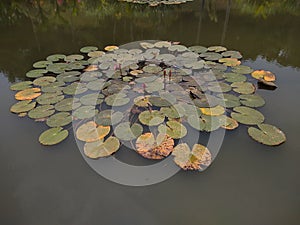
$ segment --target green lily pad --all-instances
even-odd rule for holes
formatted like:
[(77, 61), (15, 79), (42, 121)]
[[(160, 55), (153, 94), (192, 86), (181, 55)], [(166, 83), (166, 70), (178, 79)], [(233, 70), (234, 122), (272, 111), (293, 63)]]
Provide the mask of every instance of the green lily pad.
[(80, 52), (85, 53), (94, 52), (92, 51), (97, 51), (98, 49), (98, 47), (92, 46), (84, 46), (86, 47), (82, 47), (80, 50)]
[(89, 52), (88, 55), (89, 57), (93, 58), (97, 58), (102, 56), (106, 53), (102, 51), (91, 51), (93, 52)]
[(266, 145), (273, 146), (279, 145), (286, 141), (286, 137), (284, 133), (279, 129), (276, 127), (272, 125), (266, 124), (257, 124), (258, 128), (250, 127), (248, 129), (248, 133), (252, 138), (258, 142)]
[(103, 101), (104, 95), (96, 93), (90, 93), (92, 94), (88, 94), (81, 97), (80, 100), (81, 104), (86, 105), (98, 105), (102, 103)]
[(228, 57), (232, 58), (241, 59), (242, 57), (241, 53), (237, 51), (226, 51), (222, 53), (223, 58), (224, 57)]
[(31, 88), (32, 86), (32, 82), (30, 81), (25, 81), (21, 82), (15, 83), (10, 86), (10, 89), (14, 91), (19, 91)]
[(220, 117), (218, 116), (211, 116), (203, 115), (200, 117), (199, 117), (195, 115), (191, 115), (190, 117), (189, 115), (187, 122), (188, 120), (189, 125), (195, 129), (201, 131), (211, 132), (216, 130), (219, 129), (222, 124), (220, 122)]
[(66, 56), (62, 54), (54, 54), (49, 56), (45, 59), (48, 61), (55, 62), (62, 60), (64, 60)]
[(71, 123), (72, 122), (72, 118), (70, 114), (71, 113), (65, 112), (60, 112), (51, 116), (47, 119), (46, 124), (50, 127), (62, 127)]
[(253, 69), (247, 66), (241, 65), (234, 67), (232, 71), (232, 72), (242, 74), (249, 74), (253, 72)]
[(247, 80), (246, 76), (242, 75), (243, 74), (231, 73), (224, 73), (224, 75), (223, 75), (226, 81), (231, 83), (236, 82), (245, 82)]
[(223, 58), (219, 59), (219, 62), (222, 63), (227, 66), (233, 67), (237, 66), (241, 64), (241, 61), (237, 60), (239, 59), (233, 58)]
[[(164, 107), (171, 106), (175, 103), (174, 102), (173, 103), (174, 99), (170, 99), (170, 102), (169, 100), (162, 97), (155, 96), (151, 96), (150, 98), (149, 96), (149, 102), (153, 105), (159, 107)], [(175, 100), (176, 102), (176, 97)]]
[(154, 47), (159, 48), (167, 48), (171, 46), (171, 42), (165, 41), (159, 41), (155, 43), (154, 42)]
[(182, 138), (187, 135), (187, 131), (186, 127), (179, 122), (171, 120), (169, 121), (166, 122), (168, 123), (159, 125), (158, 130), (160, 133), (169, 135), (170, 137), (174, 139), (178, 139)]
[(206, 52), (201, 54), (200, 53), (200, 57), (204, 58), (205, 60), (212, 61), (217, 61), (222, 58), (222, 55), (218, 53), (212, 52)]
[(143, 71), (146, 73), (155, 74), (159, 73), (162, 69), (161, 67), (154, 65), (148, 65), (144, 67), (143, 66)]
[(147, 107), (151, 105), (152, 105), (149, 100), (150, 95), (146, 95), (148, 96), (139, 96), (134, 99), (134, 104), (139, 107)]
[(160, 110), (165, 116), (171, 119), (180, 118), (184, 116), (185, 114), (185, 109), (179, 104), (175, 104), (177, 105), (174, 105), (170, 107), (162, 107)]
[(95, 117), (95, 122), (99, 125), (107, 126), (111, 125), (115, 125), (119, 123), (122, 119), (124, 115), (123, 113), (118, 111), (116, 112), (115, 112), (112, 110), (102, 110), (104, 111), (100, 111)]
[(207, 51), (207, 48), (202, 46), (190, 46), (188, 49), (199, 54), (204, 53)]
[(115, 127), (114, 132), (115, 136), (121, 140), (128, 141), (135, 139), (142, 134), (143, 130), (143, 127), (139, 124), (135, 123), (131, 125), (130, 122), (123, 122), (125, 123), (121, 123)]
[(102, 75), (102, 73), (97, 71), (94, 71), (90, 72), (84, 72), (81, 76), (80, 81), (84, 82), (88, 82), (98, 80)]
[(140, 113), (138, 117), (140, 122), (145, 125), (150, 126), (156, 126), (164, 122), (165, 118), (164, 114), (162, 112), (155, 110), (151, 110), (153, 111), (145, 111)]
[(68, 98), (64, 99), (55, 104), (55, 110), (62, 112), (65, 112), (74, 110), (81, 106), (81, 102), (80, 104), (79, 99), (75, 98)]
[(62, 87), (66, 84), (63, 82), (57, 82), (59, 81), (46, 85), (48, 86), (42, 86), (41, 88), (42, 92), (43, 92), (51, 93), (60, 91), (64, 88)]
[(45, 93), (39, 96), (36, 100), (39, 104), (43, 105), (47, 105), (54, 104), (62, 100), (63, 98), (64, 100), (64, 94), (63, 96), (61, 92), (56, 92), (52, 93)]
[(201, 171), (208, 167), (211, 163), (212, 161), (212, 157), (210, 151), (204, 146), (200, 144), (195, 144), (192, 149), (191, 151), (190, 148), (186, 143), (181, 143), (175, 147), (172, 153), (174, 157), (174, 162), (181, 168), (185, 170), (197, 170)]
[(250, 107), (260, 107), (264, 105), (265, 105), (265, 100), (260, 96), (256, 94), (252, 94), (254, 95), (241, 95), (239, 96), (241, 100), (239, 101), (244, 105)]
[(103, 79), (99, 79), (91, 81), (90, 81), (87, 85), (86, 87), (91, 90), (96, 91), (101, 91), (105, 86), (105, 80)]
[(20, 101), (11, 106), (10, 111), (14, 113), (20, 113), (27, 112), (31, 110), (36, 106), (36, 102), (32, 102), (31, 100), (22, 100), (24, 101)]
[(232, 130), (237, 128), (239, 126), (238, 122), (230, 117), (224, 115), (220, 117), (219, 121), (221, 125), (221, 127), (228, 130)]
[(248, 107), (242, 106), (237, 107), (233, 108), (234, 112), (231, 113), (231, 117), (240, 123), (248, 125), (256, 125), (261, 123), (264, 121), (264, 117), (263, 114), (256, 110)]
[(239, 97), (236, 96), (231, 94), (221, 94), (217, 96), (219, 97), (224, 101), (220, 101), (220, 105), (224, 106), (222, 107), (231, 108), (236, 107), (241, 105)]
[(230, 89), (232, 89), (230, 85), (225, 83), (219, 82), (211, 82), (210, 84), (209, 82), (208, 89), (209, 90), (213, 92), (219, 93), (224, 92), (228, 92), (232, 90)]
[(234, 91), (241, 94), (251, 94), (255, 92), (255, 87), (252, 83), (248, 82), (235, 82), (230, 85), (233, 87), (233, 91)]
[(52, 64), (52, 62), (50, 61), (37, 61), (39, 62), (35, 62), (33, 65), (33, 67), (38, 69), (45, 68), (50, 64)]
[(42, 77), (36, 78), (33, 82), (34, 85), (39, 86), (46, 86), (56, 81), (56, 78), (51, 76), (44, 76)]
[(39, 106), (29, 111), (28, 116), (33, 119), (38, 119), (45, 118), (50, 116), (55, 113), (54, 106), (52, 105), (41, 105), (43, 106)]
[(52, 63), (54, 64), (50, 64), (47, 66), (47, 70), (50, 72), (57, 74), (63, 73), (65, 70), (69, 69), (69, 64), (67, 63)]
[(86, 119), (94, 117), (98, 112), (98, 111), (99, 110), (95, 109), (95, 106), (82, 106), (78, 108), (73, 112), (72, 116), (75, 118), (80, 119)]
[(117, 93), (119, 94), (114, 94), (107, 97), (105, 99), (106, 104), (110, 106), (122, 106), (127, 104), (131, 101), (130, 100), (126, 95), (122, 93)]
[(69, 83), (67, 82), (72, 82), (76, 81), (80, 79), (79, 75), (80, 75), (82, 74), (78, 71), (67, 71), (69, 72), (64, 72), (60, 74), (57, 76), (56, 77), (58, 81), (64, 82)]
[(74, 82), (67, 86), (62, 89), (63, 93), (67, 95), (76, 95), (74, 94), (78, 95), (83, 93), (87, 91), (88, 89), (84, 83), (78, 83)]
[(84, 154), (88, 157), (94, 159), (100, 158), (102, 157), (106, 157), (111, 155), (117, 151), (118, 151), (119, 147), (120, 147), (120, 143), (118, 139), (114, 137), (109, 137), (108, 139), (103, 142), (104, 141), (100, 140), (94, 142), (86, 143), (84, 146)]
[(46, 72), (47, 74), (48, 70), (42, 69), (37, 69), (33, 70), (30, 70), (30, 71), (26, 73), (26, 77), (31, 78), (33, 78), (42, 77)]
[(39, 137), (39, 142), (44, 145), (53, 145), (57, 144), (61, 142), (67, 138), (69, 133), (66, 129), (65, 131), (62, 127), (54, 127), (56, 128), (51, 128), (43, 132)]
[(65, 61), (68, 62), (72, 62), (80, 60), (83, 60), (84, 58), (84, 56), (83, 55), (75, 54), (71, 54), (73, 55), (69, 55), (65, 57)]
[(226, 48), (222, 46), (210, 46), (209, 48), (208, 46), (208, 51), (221, 52), (227, 51), (227, 48)]
[(183, 52), (187, 50), (187, 47), (183, 45), (172, 45), (167, 49), (170, 51), (172, 51)]

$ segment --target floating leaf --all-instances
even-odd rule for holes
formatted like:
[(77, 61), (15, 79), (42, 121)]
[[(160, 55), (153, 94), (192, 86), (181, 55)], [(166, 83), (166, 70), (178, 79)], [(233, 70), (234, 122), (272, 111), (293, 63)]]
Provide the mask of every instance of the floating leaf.
[(165, 118), (164, 114), (162, 112), (155, 110), (151, 110), (153, 111), (145, 111), (141, 113), (140, 113), (138, 117), (140, 122), (145, 125), (150, 126), (156, 126), (164, 122)]
[(36, 78), (33, 82), (34, 85), (39, 86), (46, 86), (56, 81), (56, 78), (51, 76), (44, 76), (42, 77)]
[(160, 72), (162, 69), (161, 67), (154, 65), (149, 65), (144, 67), (143, 66), (143, 71), (146, 73), (156, 74)]
[(167, 48), (171, 46), (171, 42), (165, 41), (158, 41), (160, 42), (156, 42), (154, 45), (154, 47), (161, 48)]
[(236, 129), (239, 125), (237, 121), (229, 117), (224, 115), (225, 116), (223, 116), (220, 118), (221, 122), (220, 120), (221, 127), (225, 129), (230, 130)]
[(95, 122), (99, 125), (107, 126), (112, 125), (118, 124), (122, 119), (124, 115), (122, 112), (115, 112), (112, 110), (102, 110), (104, 111), (100, 111), (95, 117)]
[(232, 70), (232, 72), (242, 74), (251, 74), (249, 73), (253, 72), (253, 68), (252, 70), (250, 67), (242, 65), (241, 65), (234, 67)]
[(121, 140), (128, 141), (135, 139), (142, 134), (143, 130), (143, 127), (139, 124), (135, 123), (131, 125), (130, 122), (123, 122), (116, 126), (116, 127), (114, 130), (114, 132), (115, 136)]
[(177, 104), (178, 105), (176, 105), (169, 107), (162, 107), (160, 110), (165, 116), (171, 119), (179, 118), (184, 116), (185, 112), (184, 108), (181, 106)]
[(64, 60), (67, 62), (72, 62), (84, 59), (84, 56), (82, 55), (77, 54), (74, 54), (66, 56)]
[(36, 100), (39, 104), (44, 105), (54, 104), (62, 100), (63, 98), (64, 100), (64, 94), (63, 96), (61, 92), (57, 92), (53, 93), (45, 93), (39, 96)]
[(225, 110), (222, 106), (218, 105), (219, 106), (208, 108), (200, 108), (200, 109), (202, 113), (202, 114), (210, 116), (216, 116), (221, 115), (225, 113)]
[(202, 46), (192, 46), (188, 48), (190, 50), (199, 54), (204, 53), (207, 51), (207, 48)]
[(102, 51), (91, 51), (93, 52), (89, 52), (88, 55), (89, 57), (94, 58), (100, 57), (104, 55), (106, 53)]
[(243, 74), (231, 73), (224, 73), (224, 75), (223, 75), (226, 81), (231, 83), (236, 82), (245, 82), (247, 80), (246, 76), (242, 75)]
[(46, 93), (53, 92), (51, 93), (60, 91), (64, 88), (61, 86), (63, 86), (66, 84), (63, 82), (54, 82), (50, 84), (49, 84), (46, 86), (41, 87), (42, 92), (48, 92)]
[(219, 93), (222, 92), (227, 92), (231, 91), (231, 86), (229, 84), (218, 82), (211, 82), (208, 86), (208, 90), (210, 90), (210, 91)]
[(217, 96), (219, 97), (224, 101), (220, 101), (220, 105), (227, 108), (231, 108), (235, 107), (240, 106), (240, 101), (239, 97), (236, 96), (231, 94), (221, 94)]
[(117, 151), (118, 151), (119, 147), (120, 147), (120, 143), (118, 139), (114, 137), (110, 137), (105, 141), (99, 140), (94, 142), (86, 143), (84, 146), (84, 154), (88, 157), (94, 159), (100, 158), (102, 157), (106, 157), (111, 155)]
[(75, 118), (80, 119), (86, 119), (94, 117), (98, 111), (99, 110), (95, 109), (95, 106), (82, 106), (78, 108), (73, 112), (72, 116), (73, 115)]
[(83, 83), (75, 83), (77, 82), (73, 83), (63, 88), (62, 91), (65, 93), (63, 94), (72, 95), (76, 95), (74, 94), (78, 95), (83, 93), (87, 91), (88, 90), (85, 84)]
[(201, 54), (200, 53), (200, 57), (204, 58), (205, 60), (212, 61), (216, 61), (222, 58), (222, 55), (218, 53), (210, 52), (206, 52)]
[(30, 88), (28, 89), (27, 89), (20, 91), (15, 94), (15, 99), (18, 100), (31, 100), (36, 98), (41, 95), (41, 89), (39, 88)]
[(237, 51), (226, 51), (222, 53), (222, 56), (225, 57), (229, 57), (239, 59), (243, 58), (242, 57), (241, 53)]
[(227, 51), (227, 49), (225, 47), (221, 46), (210, 46), (209, 48), (208, 46), (208, 51), (221, 52)]
[(254, 109), (248, 107), (242, 106), (237, 107), (233, 108), (234, 112), (231, 113), (231, 117), (239, 122), (247, 125), (254, 125), (262, 123), (264, 120), (264, 116), (258, 111)]
[(266, 81), (271, 82), (276, 80), (276, 78), (274, 74), (272, 72), (263, 70), (258, 70), (254, 71), (251, 73), (252, 77), (259, 80), (260, 79), (264, 79)]
[(119, 94), (114, 94), (107, 97), (105, 99), (106, 104), (110, 106), (122, 106), (127, 104), (131, 101), (130, 100), (126, 95), (122, 93), (117, 93)]
[(199, 118), (199, 117), (195, 115), (192, 115), (188, 117), (188, 122), (190, 126), (197, 130), (201, 131), (205, 131), (209, 132), (214, 131), (220, 128), (221, 124), (220, 121), (220, 117), (215, 116), (211, 116), (203, 115)]
[(20, 101), (14, 104), (10, 109), (11, 112), (16, 113), (21, 113), (26, 112), (31, 110), (36, 106), (36, 102), (32, 102), (31, 100), (23, 100), (25, 101)]
[(62, 127), (54, 127), (56, 128), (51, 128), (45, 131), (41, 134), (39, 138), (39, 142), (44, 145), (54, 145), (59, 143), (66, 139), (68, 135), (68, 131), (63, 129)]
[(32, 86), (31, 87), (32, 82), (30, 81), (25, 81), (21, 82), (15, 83), (10, 86), (10, 89), (14, 91), (19, 91), (31, 88)]
[(103, 138), (109, 134), (110, 130), (110, 126), (97, 126), (97, 125), (94, 121), (90, 121), (80, 126), (76, 131), (76, 136), (79, 140), (87, 142), (92, 142), (103, 139)]
[(265, 105), (265, 100), (260, 96), (256, 94), (252, 94), (254, 95), (241, 95), (239, 96), (241, 100), (239, 101), (244, 105), (250, 107), (260, 107), (264, 105)]
[(86, 105), (95, 105), (93, 106), (101, 104), (103, 101), (104, 95), (96, 93), (90, 93), (92, 94), (87, 94), (82, 96), (80, 99), (81, 104)]
[(31, 78), (35, 78), (43, 76), (44, 74), (48, 72), (48, 70), (42, 69), (34, 69), (36, 70), (32, 70), (26, 73), (26, 77)]
[(230, 85), (233, 87), (233, 91), (234, 91), (241, 94), (251, 94), (255, 92), (255, 87), (252, 83), (246, 82), (235, 82)]
[(55, 110), (64, 112), (65, 111), (71, 111), (77, 109), (81, 104), (77, 98), (68, 98), (64, 99), (55, 104)]
[(117, 46), (112, 46), (114, 45), (110, 46), (107, 46), (103, 49), (106, 51), (113, 51), (119, 49), (119, 47)]
[(51, 61), (37, 61), (39, 62), (35, 62), (33, 65), (34, 68), (40, 68), (38, 69), (42, 68), (46, 68), (49, 64), (53, 64), (52, 63)]
[(139, 96), (134, 99), (134, 104), (139, 107), (147, 107), (151, 105), (152, 105), (149, 100), (149, 96)]
[(174, 162), (181, 168), (185, 170), (198, 170), (202, 171), (203, 170), (211, 164), (212, 160), (211, 154), (209, 150), (204, 146), (200, 144), (195, 144), (192, 149), (191, 151), (189, 147), (186, 143), (182, 143), (182, 144), (177, 145), (172, 153), (174, 157)]
[(98, 49), (98, 47), (92, 46), (84, 46), (86, 47), (82, 47), (80, 50), (80, 52), (84, 53), (88, 53), (93, 51), (97, 51)]
[(174, 146), (174, 140), (167, 135), (163, 134), (158, 134), (157, 138), (156, 139), (152, 133), (145, 133), (138, 137), (136, 141), (136, 151), (145, 158), (150, 159), (161, 159), (168, 156), (173, 150)]
[(276, 127), (272, 125), (266, 124), (259, 124), (257, 125), (259, 129), (253, 127), (249, 127), (248, 129), (248, 133), (252, 138), (258, 142), (266, 145), (273, 146), (279, 145), (286, 141), (286, 137), (284, 133), (279, 129)]
[(187, 50), (187, 47), (186, 47), (182, 45), (171, 45), (168, 49), (169, 51), (173, 51), (182, 52)]
[(64, 60), (66, 56), (62, 54), (54, 54), (49, 56), (45, 59), (48, 61), (55, 62), (62, 60)]
[(241, 64), (241, 61), (237, 60), (239, 59), (233, 58), (221, 58), (223, 59), (219, 59), (219, 62), (224, 64), (224, 65), (233, 67), (237, 66)]
[(60, 112), (51, 116), (47, 119), (46, 124), (50, 127), (62, 127), (71, 123), (72, 122), (72, 118), (70, 114), (71, 113), (65, 112)]
[[(155, 106), (160, 107), (172, 106), (174, 103), (174, 99), (171, 100), (171, 102), (168, 100), (164, 98), (156, 96), (153, 96), (149, 97), (149, 100), (151, 104)], [(175, 100), (176, 102), (176, 97)]]
[(28, 116), (33, 119), (38, 119), (45, 118), (52, 115), (53, 113), (54, 115), (55, 109), (54, 111), (54, 106), (50, 105), (41, 105), (43, 106), (39, 106), (29, 111)]
[(161, 124), (158, 128), (158, 129), (160, 133), (169, 135), (170, 137), (174, 139), (178, 139), (182, 138), (187, 135), (187, 131), (186, 127), (179, 122), (171, 120), (165, 124)]

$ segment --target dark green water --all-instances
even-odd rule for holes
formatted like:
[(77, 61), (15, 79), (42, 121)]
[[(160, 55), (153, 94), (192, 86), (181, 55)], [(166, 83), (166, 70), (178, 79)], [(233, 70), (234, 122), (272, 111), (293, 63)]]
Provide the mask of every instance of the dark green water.
[[(38, 14), (33, 10), (31, 16), (9, 21), (2, 20), (0, 27), (0, 96), (1, 102), (0, 117), (1, 123), (0, 140), (0, 173), (1, 177), (0, 194), (0, 223), (7, 225), (92, 225), (96, 224), (105, 225), (121, 224), (128, 225), (143, 224), (148, 225), (254, 225), (298, 225), (300, 220), (300, 171), (299, 167), (300, 149), (299, 139), (300, 121), (299, 117), (300, 77), (300, 25), (299, 4), (293, 7), (277, 10), (264, 16), (255, 16), (258, 12), (249, 10), (249, 5), (242, 5), (232, 2), (231, 8), (226, 1), (213, 1), (208, 11), (208, 3), (202, 8), (202, 1), (196, 1), (179, 6), (154, 8), (133, 6), (129, 4), (117, 3), (108, 3), (105, 9), (97, 10), (102, 4), (91, 1), (89, 7), (77, 8), (72, 4), (61, 7), (60, 18), (53, 13), (54, 8), (47, 7), (48, 20), (41, 22)], [(105, 46), (109, 44), (121, 44), (144, 39), (158, 39), (179, 41), (186, 45), (198, 44), (206, 46), (220, 44), (224, 45), (229, 49), (237, 49), (244, 54), (244, 64), (249, 65), (255, 69), (265, 69), (276, 73), (279, 88), (274, 91), (258, 90), (268, 103), (260, 110), (266, 115), (268, 123), (275, 124), (285, 132), (288, 138), (286, 143), (276, 148), (267, 147), (254, 142), (246, 135), (246, 126), (227, 133), (219, 154), (209, 169), (202, 173), (180, 172), (166, 181), (155, 185), (144, 187), (129, 187), (110, 182), (97, 174), (85, 163), (72, 136), (59, 145), (49, 148), (41, 146), (37, 140), (40, 133), (45, 129), (45, 125), (26, 118), (20, 118), (9, 112), (9, 108), (15, 101), (13, 92), (9, 90), (10, 83), (23, 78), (33, 62), (43, 59), (51, 53), (78, 53), (81, 46), (90, 45)], [(1, 13), (6, 5), (1, 5)]]

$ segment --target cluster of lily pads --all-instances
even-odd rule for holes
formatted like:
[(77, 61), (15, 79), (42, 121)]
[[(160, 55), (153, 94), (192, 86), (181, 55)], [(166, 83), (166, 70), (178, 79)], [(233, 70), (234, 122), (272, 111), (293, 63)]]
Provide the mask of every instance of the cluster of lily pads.
[(160, 0), (162, 1), (158, 0), (118, 0), (120, 1), (132, 3), (143, 4), (149, 4), (147, 5), (154, 7), (152, 6), (165, 5), (176, 5), (188, 2), (189, 1), (194, 1), (192, 0)]
[(197, 143), (192, 146), (182, 140), (191, 130), (199, 132), (212, 132), (219, 129), (234, 130), (241, 124), (248, 125), (248, 134), (255, 140), (263, 144), (273, 146), (283, 143), (286, 139), (284, 133), (275, 126), (264, 123), (266, 117), (257, 109), (265, 104), (264, 98), (255, 93), (258, 85), (273, 88), (277, 87), (274, 83), (276, 77), (272, 72), (263, 70), (256, 70), (241, 64), (241, 52), (228, 50), (221, 46), (212, 46), (207, 48), (202, 46), (195, 46), (187, 47), (176, 42), (162, 41), (138, 42), (132, 46), (106, 46), (103, 51), (94, 46), (88, 46), (80, 49), (81, 54), (66, 55), (60, 54), (50, 55), (46, 59), (33, 64), (34, 68), (25, 74), (28, 80), (12, 84), (10, 89), (16, 91), (15, 98), (19, 101), (11, 107), (11, 112), (16, 113), (22, 117), (26, 116), (37, 121), (45, 121), (49, 129), (43, 132), (38, 139), (42, 145), (51, 145), (58, 144), (69, 136), (69, 129), (74, 127), (76, 139), (84, 143), (83, 150), (86, 156), (93, 159), (109, 156), (119, 150), (122, 144), (129, 143), (135, 151), (143, 157), (149, 159), (162, 159), (173, 154), (175, 163), (182, 168), (188, 170), (204, 170), (211, 162), (212, 158), (210, 150), (203, 145)]

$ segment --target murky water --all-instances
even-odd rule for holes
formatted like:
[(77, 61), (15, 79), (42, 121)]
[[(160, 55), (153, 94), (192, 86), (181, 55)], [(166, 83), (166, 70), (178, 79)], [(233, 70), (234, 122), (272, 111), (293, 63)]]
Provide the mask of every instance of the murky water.
[[(60, 12), (60, 16), (52, 16), (43, 23), (39, 22), (39, 13), (7, 24), (5, 20), (0, 26), (0, 97), (1, 101), (0, 118), (1, 122), (0, 163), (1, 184), (0, 189), (0, 224), (32, 225), (39, 224), (47, 225), (120, 224), (171, 225), (175, 224), (244, 225), (262, 224), (267, 225), (298, 225), (300, 220), (300, 175), (299, 162), (300, 154), (299, 133), (300, 59), (299, 55), (300, 17), (287, 10), (277, 11), (272, 15), (255, 16), (256, 12), (251, 13), (234, 2), (220, 1), (203, 2), (197, 1), (173, 7), (162, 7), (150, 9), (144, 6), (139, 7), (121, 3), (108, 3), (105, 10), (95, 13), (97, 4), (88, 11), (77, 9), (76, 14), (72, 14), (67, 10)], [(198, 44), (207, 46), (221, 44), (230, 49), (240, 50), (244, 56), (244, 63), (256, 69), (268, 69), (276, 74), (279, 88), (274, 91), (258, 90), (259, 94), (263, 96), (267, 103), (261, 110), (266, 116), (268, 123), (275, 124), (286, 132), (288, 139), (286, 143), (276, 148), (266, 147), (255, 142), (248, 137), (245, 127), (227, 133), (221, 151), (210, 168), (203, 173), (180, 172), (167, 181), (152, 186), (142, 187), (131, 187), (119, 185), (106, 180), (91, 170), (82, 157), (72, 136), (59, 145), (49, 148), (40, 145), (36, 139), (47, 126), (25, 118), (20, 118), (9, 112), (10, 106), (15, 102), (13, 92), (9, 90), (10, 82), (24, 78), (26, 71), (30, 69), (33, 62), (44, 58), (51, 53), (78, 53), (80, 47), (87, 45), (95, 45), (103, 47), (109, 44), (121, 44), (142, 39), (158, 39), (179, 41), (186, 45)], [(45, 15), (53, 15), (47, 11)]]

